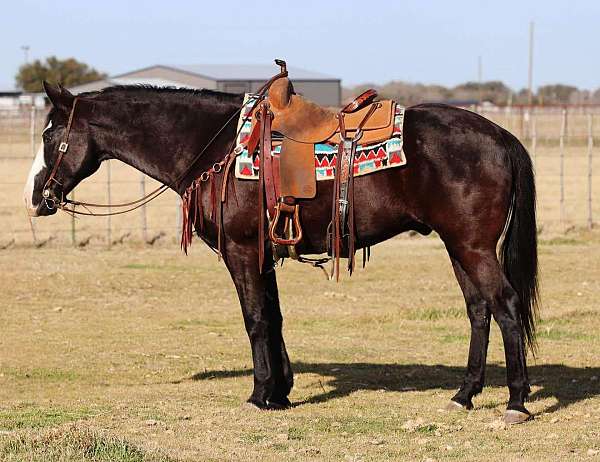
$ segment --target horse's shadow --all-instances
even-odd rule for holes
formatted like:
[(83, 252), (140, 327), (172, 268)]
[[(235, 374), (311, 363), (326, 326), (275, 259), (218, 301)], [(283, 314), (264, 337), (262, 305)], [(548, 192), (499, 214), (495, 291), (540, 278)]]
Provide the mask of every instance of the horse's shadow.
[[(323, 376), (322, 383), (333, 389), (319, 394), (297, 404), (318, 403), (346, 396), (358, 390), (420, 391), (435, 389), (455, 390), (462, 381), (465, 371), (464, 367), (447, 366), (441, 365), (350, 363), (315, 363), (295, 362), (291, 366), (296, 373), (309, 373)], [(575, 367), (559, 364), (529, 366), (529, 375), (534, 391), (530, 396), (530, 401), (554, 397), (558, 401), (543, 411), (552, 412), (578, 402), (600, 395), (600, 367)], [(252, 375), (252, 369), (238, 369), (234, 370), (217, 370), (201, 372), (191, 376), (192, 380), (224, 379)], [(486, 386), (506, 386), (505, 367), (497, 364), (488, 364), (486, 371)]]

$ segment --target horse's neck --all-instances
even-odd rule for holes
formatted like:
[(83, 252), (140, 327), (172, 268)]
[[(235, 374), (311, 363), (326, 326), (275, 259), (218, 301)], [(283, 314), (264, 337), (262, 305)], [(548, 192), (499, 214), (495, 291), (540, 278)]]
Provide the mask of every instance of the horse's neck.
[(217, 131), (224, 125), (236, 109), (210, 111), (187, 107), (162, 108), (161, 114), (142, 113), (136, 114), (136, 118), (132, 123), (119, 126), (119, 131), (105, 135), (105, 141), (109, 147), (105, 150), (110, 153), (109, 157), (117, 159), (133, 167), (160, 182), (170, 187), (180, 194), (184, 191), (188, 184), (205, 170), (225, 156), (235, 132), (236, 121), (232, 120), (227, 127), (210, 145), (196, 162), (193, 161), (206, 147)]

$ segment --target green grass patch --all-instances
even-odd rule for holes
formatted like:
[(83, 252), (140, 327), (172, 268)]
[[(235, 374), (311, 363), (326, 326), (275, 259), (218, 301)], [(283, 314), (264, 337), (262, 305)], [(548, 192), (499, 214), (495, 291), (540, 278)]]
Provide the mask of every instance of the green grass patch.
[(240, 326), (238, 324), (232, 325), (231, 321), (227, 319), (186, 319), (173, 322), (169, 326), (173, 329), (179, 330), (192, 329), (196, 327), (213, 328), (213, 329), (230, 330), (239, 329)]
[(0, 428), (4, 430), (13, 430), (51, 427), (87, 418), (94, 414), (92, 411), (84, 408), (75, 410), (66, 410), (58, 408), (48, 408), (28, 407), (19, 407), (7, 410), (0, 410)]
[(425, 424), (416, 428), (416, 432), (423, 434), (428, 435), (434, 434), (437, 429), (438, 431), (438, 425), (434, 424)]
[(324, 433), (337, 434), (345, 432), (349, 435), (372, 434), (378, 435), (389, 432), (393, 430), (394, 425), (387, 421), (381, 419), (365, 417), (353, 417), (349, 418), (334, 419), (326, 418), (319, 418), (307, 426), (306, 433)]
[(412, 320), (421, 320), (432, 321), (450, 319), (466, 318), (466, 311), (464, 307), (453, 307), (446, 309), (431, 307), (432, 308), (416, 309), (412, 309), (407, 313), (406, 318)]
[(576, 238), (559, 236), (551, 239), (544, 240), (540, 240), (540, 245), (554, 246), (571, 245), (585, 245), (586, 242)]
[(76, 380), (80, 377), (75, 371), (51, 368), (31, 368), (27, 369), (19, 368), (4, 368), (0, 370), (5, 376), (13, 377), (17, 379), (28, 380), (71, 382)]
[(540, 318), (538, 322), (539, 326), (551, 325), (555, 325), (557, 324), (561, 325), (568, 324), (578, 324), (585, 320), (593, 321), (597, 318), (598, 312), (590, 310), (580, 310), (578, 311), (570, 311), (559, 316), (550, 316), (546, 318)]
[(265, 440), (267, 436), (261, 433), (251, 432), (252, 433), (248, 433), (241, 436), (241, 440), (246, 443), (254, 444), (258, 444)]
[(93, 430), (80, 428), (76, 426), (68, 426), (66, 427), (38, 432), (29, 431), (16, 434), (0, 439), (0, 459), (4, 460), (36, 462), (60, 462), (83, 461), (106, 462), (170, 462), (174, 460), (163, 455), (148, 452), (122, 439), (106, 435)]
[(440, 339), (442, 343), (468, 343), (470, 339), (471, 338), (467, 335), (455, 334), (446, 334), (441, 337), (441, 339)]
[(306, 435), (306, 433), (305, 429), (297, 427), (290, 427), (288, 430), (288, 439), (291, 440), (301, 440), (305, 439)]
[(539, 329), (537, 333), (538, 338), (548, 340), (554, 341), (567, 340), (590, 341), (596, 340), (596, 336), (592, 335), (574, 332), (563, 329), (559, 329), (555, 328), (551, 325)]

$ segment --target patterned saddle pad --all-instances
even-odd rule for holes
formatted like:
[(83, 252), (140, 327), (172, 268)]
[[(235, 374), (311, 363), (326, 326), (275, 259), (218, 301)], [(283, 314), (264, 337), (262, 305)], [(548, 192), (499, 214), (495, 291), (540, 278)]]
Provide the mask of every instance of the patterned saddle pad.
[[(403, 125), (405, 108), (396, 104), (393, 136), (384, 142), (372, 145), (361, 145), (357, 146), (354, 164), (354, 176), (360, 176), (386, 169), (406, 165), (406, 160), (403, 150)], [(337, 158), (338, 144), (315, 144), (314, 154), (317, 181), (334, 180), (335, 167)], [(252, 154), (248, 153), (246, 148), (236, 159), (235, 168), (236, 179), (258, 180), (259, 164), (258, 151)], [(255, 100), (253, 95), (246, 95), (244, 106), (238, 122), (238, 130), (241, 128), (237, 141), (238, 145), (245, 144), (250, 135), (252, 124), (250, 119), (244, 122)], [(272, 154), (277, 161), (282, 146), (277, 145), (273, 149)]]

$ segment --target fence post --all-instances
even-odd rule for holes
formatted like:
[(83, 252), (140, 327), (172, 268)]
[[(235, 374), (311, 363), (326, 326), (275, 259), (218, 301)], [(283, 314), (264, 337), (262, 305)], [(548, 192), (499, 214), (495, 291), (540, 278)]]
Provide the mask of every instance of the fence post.
[(181, 198), (178, 194), (176, 197), (176, 205), (177, 221), (176, 219), (177, 227), (177, 233), (176, 238), (181, 235), (183, 223), (182, 224), (183, 219), (182, 214), (182, 203)]
[(37, 238), (35, 228), (34, 220), (32, 217), (28, 216), (30, 227), (32, 234), (33, 242), (35, 246), (37, 243)]
[(560, 135), (559, 142), (560, 154), (560, 222), (564, 227), (565, 213), (565, 209), (564, 202), (565, 198), (564, 193), (564, 141), (566, 128), (567, 112), (563, 107), (562, 113)]
[[(146, 244), (148, 242), (147, 229), (147, 218), (146, 203), (141, 208), (141, 218), (142, 234), (143, 240)], [(145, 197), (146, 194), (145, 189), (145, 174), (140, 171), (140, 191), (141, 197)]]
[[(75, 213), (71, 214), (71, 237), (72, 245), (76, 247), (76, 222)], [(74, 189), (71, 193), (70, 198), (73, 202), (75, 199), (75, 190)]]
[[(106, 163), (107, 165), (107, 204), (111, 204), (111, 163), (109, 159)], [(112, 244), (111, 225), (112, 227), (111, 215), (107, 216), (106, 231), (107, 246), (110, 250)], [(108, 206), (107, 210), (109, 214), (111, 213), (111, 208)]]
[(593, 222), (592, 199), (592, 172), (593, 150), (593, 116), (590, 112), (588, 115), (588, 228), (591, 229), (593, 228)]
[(531, 117), (531, 156), (532, 156), (534, 160), (534, 165), (537, 161), (536, 155), (537, 139), (536, 116), (536, 111), (532, 110), (530, 117)]
[[(37, 153), (35, 147), (35, 106), (32, 105), (30, 113), (30, 135), (31, 153), (32, 159), (35, 159)], [(37, 244), (37, 239), (34, 218), (28, 216), (34, 245)]]

